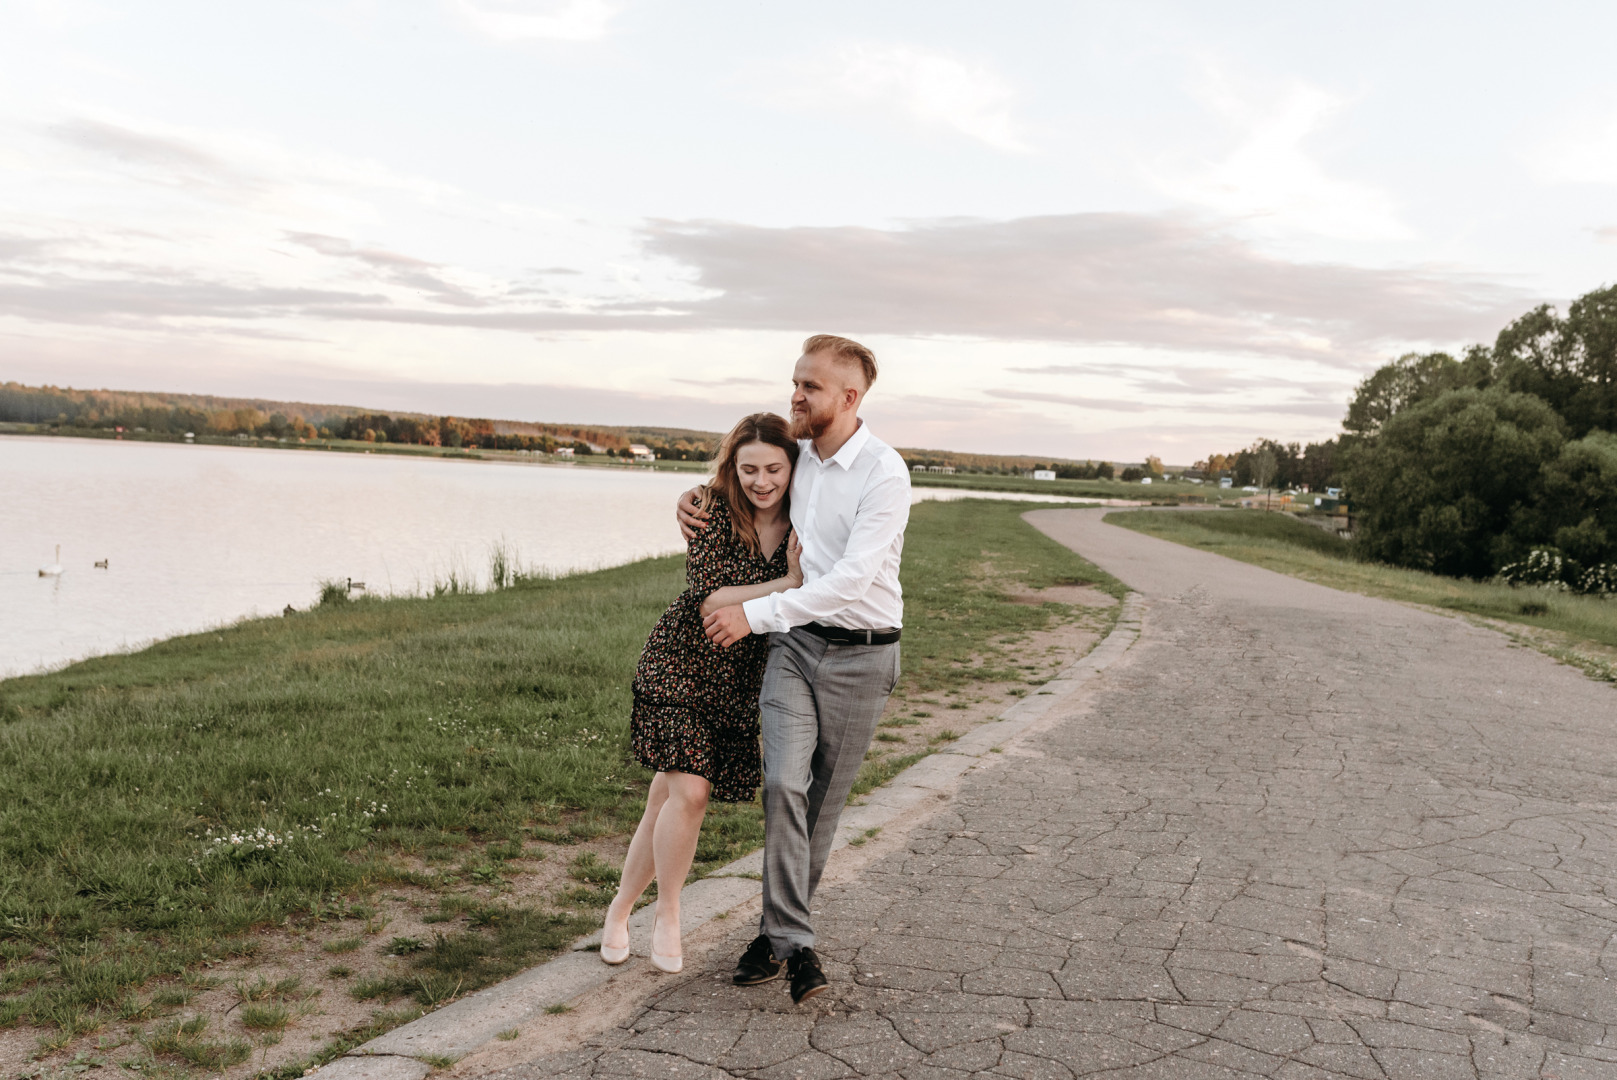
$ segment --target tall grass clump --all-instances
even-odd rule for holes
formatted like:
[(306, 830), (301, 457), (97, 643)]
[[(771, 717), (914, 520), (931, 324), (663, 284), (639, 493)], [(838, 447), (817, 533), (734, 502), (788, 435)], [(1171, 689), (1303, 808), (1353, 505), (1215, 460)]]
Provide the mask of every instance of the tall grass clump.
[(497, 590), (512, 587), (522, 575), (517, 550), (503, 539), (491, 544), (489, 557), (490, 571), (490, 589)]

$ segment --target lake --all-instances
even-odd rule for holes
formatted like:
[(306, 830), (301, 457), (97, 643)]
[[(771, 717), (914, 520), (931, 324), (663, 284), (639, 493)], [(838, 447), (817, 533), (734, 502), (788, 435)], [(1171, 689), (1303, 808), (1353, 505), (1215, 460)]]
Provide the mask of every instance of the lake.
[[(452, 575), (484, 586), (496, 544), (515, 552), (520, 566), (558, 573), (599, 568), (684, 550), (671, 510), (676, 496), (700, 478), (689, 473), (88, 439), (0, 436), (0, 678), (257, 616), (313, 605), (323, 581), (362, 581), (371, 593), (422, 593)], [(916, 488), (915, 498), (1010, 497), (991, 493)], [(64, 573), (41, 578), (37, 568), (53, 562), (59, 544)], [(1069, 501), (1047, 496), (1023, 495), (1025, 501)]]

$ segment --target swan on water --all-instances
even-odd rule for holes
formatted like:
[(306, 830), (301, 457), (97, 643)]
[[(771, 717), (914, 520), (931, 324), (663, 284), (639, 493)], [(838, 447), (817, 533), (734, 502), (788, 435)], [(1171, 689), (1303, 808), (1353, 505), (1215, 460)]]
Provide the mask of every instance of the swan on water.
[(104, 559), (95, 562), (93, 567), (103, 569), (109, 569), (109, 559)]
[(48, 565), (41, 567), (38, 571), (38, 576), (42, 577), (53, 576), (60, 576), (63, 572), (63, 568), (60, 562), (60, 545), (56, 545), (55, 552), (55, 561)]

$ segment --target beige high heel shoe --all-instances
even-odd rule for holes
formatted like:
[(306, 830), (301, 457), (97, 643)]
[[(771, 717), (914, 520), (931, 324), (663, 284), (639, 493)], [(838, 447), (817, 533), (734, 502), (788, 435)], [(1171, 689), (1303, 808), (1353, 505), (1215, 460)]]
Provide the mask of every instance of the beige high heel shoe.
[(625, 962), (630, 957), (630, 946), (626, 945), (620, 948), (610, 948), (604, 945), (605, 929), (603, 925), (602, 938), (602, 944), (599, 951), (602, 961), (611, 966), (616, 966)]
[[(683, 959), (682, 955), (672, 957), (656, 953), (654, 944), (650, 956), (653, 966), (666, 973), (677, 974), (683, 969)], [(660, 903), (654, 918), (652, 939), (655, 943), (657, 922), (660, 918)]]

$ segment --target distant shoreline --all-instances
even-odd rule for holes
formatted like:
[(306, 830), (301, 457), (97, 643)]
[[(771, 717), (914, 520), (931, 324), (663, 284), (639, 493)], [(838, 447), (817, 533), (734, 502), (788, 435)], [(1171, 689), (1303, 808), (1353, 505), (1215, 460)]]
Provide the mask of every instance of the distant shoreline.
[(448, 460), (607, 468), (631, 471), (706, 472), (706, 462), (658, 461), (652, 464), (636, 463), (606, 455), (583, 455), (571, 458), (534, 451), (514, 451), (436, 447), (399, 443), (370, 443), (358, 440), (281, 438), (198, 435), (191, 439), (167, 433), (126, 431), (121, 433), (100, 429), (61, 430), (50, 426), (0, 421), (0, 435), (48, 438), (73, 438), (94, 440), (216, 446), (243, 449), (332, 452), (354, 454), (379, 454)]
[[(707, 473), (709, 463), (697, 461), (663, 461), (636, 463), (606, 455), (581, 455), (571, 458), (539, 452), (421, 446), (416, 444), (370, 443), (357, 440), (319, 439), (301, 440), (252, 437), (200, 435), (191, 440), (167, 433), (131, 432), (116, 433), (102, 429), (61, 430), (50, 426), (0, 421), (0, 435), (217, 446), (237, 448), (331, 452), (353, 454), (377, 454), (458, 461), (579, 467), (641, 472), (680, 472), (698, 475)], [(1214, 503), (1241, 493), (1185, 483), (1161, 483), (1151, 486), (1114, 480), (1036, 480), (1026, 477), (984, 473), (921, 473), (912, 473), (912, 486), (944, 489), (1054, 495), (1107, 500), (1125, 499), (1143, 504), (1175, 505), (1187, 501)]]

